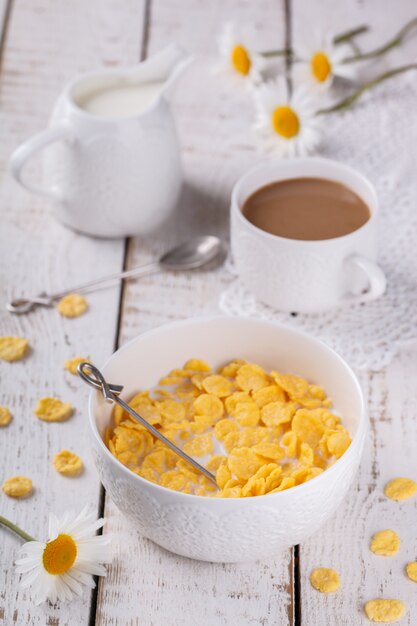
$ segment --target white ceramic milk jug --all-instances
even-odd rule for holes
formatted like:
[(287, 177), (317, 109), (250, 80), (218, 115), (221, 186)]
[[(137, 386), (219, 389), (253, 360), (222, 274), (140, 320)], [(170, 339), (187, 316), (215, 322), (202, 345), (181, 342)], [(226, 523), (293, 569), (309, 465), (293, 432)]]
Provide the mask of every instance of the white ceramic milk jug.
[[(175, 207), (181, 184), (181, 164), (179, 147), (174, 121), (166, 95), (169, 88), (192, 58), (179, 46), (171, 46), (132, 68), (107, 69), (80, 76), (67, 85), (57, 101), (48, 128), (17, 148), (10, 159), (11, 172), (18, 182), (29, 191), (43, 196), (53, 202), (58, 219), (69, 227), (87, 234), (104, 237), (117, 237), (148, 233), (158, 227)], [(46, 147), (43, 157), (45, 187), (29, 181), (23, 170), (26, 161)]]

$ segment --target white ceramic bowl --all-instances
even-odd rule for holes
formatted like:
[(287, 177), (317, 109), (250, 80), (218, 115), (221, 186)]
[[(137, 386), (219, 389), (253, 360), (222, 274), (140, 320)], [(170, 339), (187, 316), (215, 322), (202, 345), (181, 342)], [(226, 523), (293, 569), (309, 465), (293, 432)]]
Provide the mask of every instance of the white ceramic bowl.
[(215, 367), (236, 357), (259, 363), (262, 367), (298, 374), (325, 388), (353, 438), (347, 451), (334, 465), (309, 482), (276, 494), (238, 499), (220, 499), (183, 494), (154, 484), (134, 474), (112, 456), (102, 440), (112, 409), (97, 392), (92, 392), (89, 401), (89, 419), (93, 453), (100, 477), (108, 493), (121, 511), (135, 521), (141, 533), (163, 547), (177, 554), (205, 561), (228, 562), (243, 562), (266, 558), (304, 540), (313, 533), (333, 514), (348, 490), (359, 464), (367, 428), (367, 414), (361, 389), (353, 372), (340, 356), (318, 340), (299, 332), (271, 322), (227, 317), (203, 318), (168, 324), (139, 336), (112, 355), (103, 368), (106, 379), (113, 383), (126, 385), (122, 397), (127, 397), (139, 390), (153, 387), (162, 375), (193, 357), (205, 359)]

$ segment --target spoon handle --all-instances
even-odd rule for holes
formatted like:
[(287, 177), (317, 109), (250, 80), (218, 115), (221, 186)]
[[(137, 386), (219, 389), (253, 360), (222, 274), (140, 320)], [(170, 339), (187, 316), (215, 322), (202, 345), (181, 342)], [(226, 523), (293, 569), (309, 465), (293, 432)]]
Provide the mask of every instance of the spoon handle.
[(42, 293), (37, 296), (29, 298), (21, 298), (13, 300), (6, 305), (6, 309), (10, 312), (16, 314), (22, 314), (27, 313), (38, 306), (52, 306), (53, 302), (70, 293), (77, 292), (85, 292), (99, 285), (110, 283), (121, 279), (142, 276), (159, 271), (161, 266), (157, 261), (149, 264), (98, 278), (54, 294), (50, 294)]

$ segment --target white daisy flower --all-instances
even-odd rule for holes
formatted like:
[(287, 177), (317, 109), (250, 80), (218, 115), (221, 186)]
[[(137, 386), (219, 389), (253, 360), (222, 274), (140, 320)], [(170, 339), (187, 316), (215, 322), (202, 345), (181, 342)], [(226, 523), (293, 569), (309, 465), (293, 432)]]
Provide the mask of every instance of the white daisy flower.
[(350, 80), (354, 79), (356, 75), (356, 71), (352, 63), (343, 63), (343, 60), (353, 55), (352, 51), (348, 44), (342, 44), (334, 45), (332, 36), (324, 35), (317, 35), (309, 42), (307, 38), (303, 38), (304, 44), (295, 48), (295, 63), (293, 67), (293, 75), (296, 82), (301, 83), (308, 84), (319, 89), (325, 89), (330, 87), (335, 77), (339, 77)]
[(257, 118), (254, 127), (258, 134), (263, 145), (266, 150), (278, 152), (283, 156), (303, 156), (313, 151), (320, 144), (320, 120), (314, 115), (317, 109), (309, 91), (305, 86), (301, 86), (294, 90), (291, 96), (288, 95), (286, 81), (282, 76), (275, 81), (261, 85), (255, 92), (255, 102), (257, 110)]
[(72, 599), (74, 595), (81, 595), (84, 587), (95, 588), (95, 583), (93, 579), (94, 575), (104, 576), (107, 572), (102, 564), (111, 562), (110, 536), (96, 536), (96, 531), (104, 525), (104, 518), (96, 520), (94, 513), (90, 512), (86, 506), (78, 515), (68, 511), (60, 519), (51, 513), (49, 519), (48, 542), (30, 541), (25, 543), (18, 552), (24, 556), (16, 561), (16, 572), (22, 575), (20, 584), (22, 588), (31, 587), (34, 600), (37, 605), (47, 600), (54, 603), (58, 600), (63, 601)]
[(218, 71), (224, 71), (233, 73), (241, 78), (246, 79), (251, 83), (256, 83), (261, 81), (261, 73), (266, 65), (266, 60), (258, 53), (257, 53), (250, 47), (246, 33), (241, 29), (232, 23), (226, 23), (223, 27), (219, 39), (219, 52), (221, 59), (221, 64), (215, 69)]

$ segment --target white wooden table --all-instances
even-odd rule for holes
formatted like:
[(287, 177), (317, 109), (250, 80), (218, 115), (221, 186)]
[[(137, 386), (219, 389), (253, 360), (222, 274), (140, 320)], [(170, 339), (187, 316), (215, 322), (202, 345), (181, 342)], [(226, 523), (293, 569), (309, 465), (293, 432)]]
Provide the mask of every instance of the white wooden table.
[[(45, 536), (48, 513), (89, 502), (108, 518), (107, 530), (115, 535), (115, 561), (96, 591), (71, 604), (34, 607), (27, 593), (20, 592), (12, 564), (21, 541), (0, 529), (0, 625), (185, 626), (251, 625), (358, 626), (368, 623), (361, 608), (366, 600), (382, 595), (401, 598), (408, 604), (408, 614), (399, 624), (417, 625), (417, 588), (402, 573), (406, 561), (417, 559), (416, 502), (402, 508), (381, 496), (384, 481), (396, 475), (417, 476), (417, 353), (402, 352), (386, 371), (361, 375), (371, 415), (371, 433), (358, 478), (338, 513), (309, 542), (259, 564), (225, 565), (195, 562), (171, 554), (139, 536), (102, 492), (87, 446), (86, 389), (62, 368), (66, 358), (86, 354), (99, 364), (117, 347), (139, 333), (169, 320), (218, 311), (218, 297), (230, 279), (222, 268), (212, 273), (155, 276), (89, 295), (90, 313), (73, 321), (62, 318), (53, 310), (40, 310), (22, 318), (5, 313), (3, 304), (13, 296), (58, 288), (149, 261), (167, 247), (191, 234), (211, 232), (227, 238), (229, 194), (234, 180), (257, 159), (249, 129), (252, 108), (246, 95), (229, 82), (210, 75), (216, 52), (215, 40), (221, 24), (229, 19), (252, 24), (264, 49), (283, 47), (302, 20), (329, 25), (336, 32), (367, 22), (374, 30), (361, 39), (365, 46), (382, 41), (416, 13), (414, 0), (381, 1), (291, 0), (210, 0), (0, 0), (1, 59), (0, 124), (0, 334), (19, 334), (29, 339), (34, 351), (27, 360), (14, 364), (0, 363), (0, 403), (12, 407), (15, 420), (0, 432), (0, 480), (20, 472), (33, 478), (35, 495), (19, 502), (0, 494), (0, 511), (38, 538)], [(186, 180), (175, 224), (147, 240), (98, 241), (72, 233), (54, 221), (43, 201), (25, 194), (11, 179), (6, 166), (11, 152), (24, 139), (43, 128), (60, 89), (74, 74), (103, 65), (133, 64), (174, 40), (196, 53), (197, 59), (172, 98), (180, 132)], [(76, 405), (76, 415), (64, 424), (43, 424), (32, 415), (37, 399), (43, 395), (56, 395)], [(370, 535), (382, 526), (396, 528), (403, 540), (402, 553), (394, 559), (377, 558), (368, 549)], [(66, 479), (53, 470), (50, 459), (64, 446), (77, 451), (86, 463), (86, 472), (78, 479)], [(333, 566), (339, 571), (343, 584), (339, 593), (325, 596), (311, 589), (307, 577), (315, 566)], [(388, 65), (400, 63), (403, 50), (390, 53)]]

